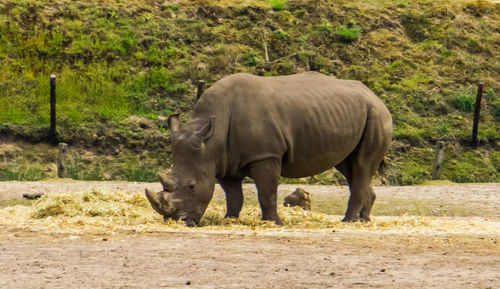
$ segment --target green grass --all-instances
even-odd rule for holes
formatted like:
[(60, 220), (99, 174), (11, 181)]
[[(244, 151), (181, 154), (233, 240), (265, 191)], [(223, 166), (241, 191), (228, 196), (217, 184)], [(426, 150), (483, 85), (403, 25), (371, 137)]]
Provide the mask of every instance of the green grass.
[[(57, 74), (58, 134), (62, 140), (90, 148), (115, 146), (117, 140), (129, 144), (124, 148), (134, 154), (146, 149), (151, 156), (162, 155), (168, 165), (171, 156), (163, 152), (169, 141), (161, 137), (145, 141), (147, 133), (131, 132), (125, 120), (132, 115), (161, 119), (173, 112), (181, 112), (185, 117), (193, 106), (196, 80), (204, 78), (207, 87), (226, 75), (237, 72), (247, 72), (260, 75), (278, 75), (314, 70), (339, 78), (360, 80), (376, 93), (390, 109), (394, 123), (394, 138), (398, 145), (387, 160), (395, 170), (390, 179), (396, 184), (420, 183), (429, 177), (424, 173), (429, 164), (418, 163), (398, 151), (408, 145), (424, 150), (432, 148), (435, 141), (441, 140), (460, 145), (470, 137), (473, 100), (478, 82), (483, 81), (485, 94), (479, 132), (481, 142), (495, 150), (499, 139), (500, 103), (498, 92), (500, 85), (500, 61), (497, 50), (500, 37), (495, 29), (500, 26), (495, 5), (487, 1), (392, 1), (319, 1), (319, 6), (307, 1), (261, 0), (227, 1), (192, 1), (176, 4), (146, 4), (142, 1), (128, 1), (126, 5), (118, 1), (99, 1), (91, 0), (67, 3), (42, 0), (38, 1), (0, 1), (0, 126), (0, 130), (34, 140), (40, 140), (46, 135), (49, 125), (49, 75)], [(95, 162), (75, 173), (75, 178), (102, 178), (151, 179), (152, 172), (161, 168), (157, 163), (139, 170), (122, 168), (126, 161), (122, 157), (115, 165), (123, 174), (94, 170)], [(460, 168), (475, 166), (476, 162), (464, 157), (463, 150), (456, 150), (454, 157)], [(445, 176), (455, 181), (465, 180), (461, 169)], [(476, 177), (468, 179), (496, 181), (499, 170), (494, 173), (486, 173), (487, 178)], [(265, 61), (264, 41), (267, 45), (269, 62)], [(165, 124), (158, 124), (158, 132), (165, 132)], [(23, 171), (11, 166), (10, 171)], [(14, 166), (23, 166), (17, 160)], [(485, 155), (487, 163), (491, 153)], [(140, 142), (150, 147), (141, 147)]]
[[(497, 213), (494, 207), (485, 210), (484, 205), (478, 203), (459, 201), (461, 202), (438, 199), (401, 198), (385, 197), (378, 196), (372, 211), (372, 216), (428, 216), (443, 217), (441, 216), (456, 217), (491, 216)], [(346, 208), (348, 196), (342, 197), (334, 197), (324, 194), (312, 194), (312, 211), (315, 212), (328, 215), (344, 215)], [(255, 193), (245, 194), (245, 200), (243, 212), (253, 211), (258, 205), (258, 201)], [(225, 207), (225, 201), (221, 199), (222, 195), (217, 195), (209, 206), (221, 207)], [(285, 195), (280, 195), (279, 200), (283, 199)], [(283, 204), (279, 203), (280, 208)]]
[(336, 33), (340, 40), (346, 43), (349, 43), (357, 40), (360, 36), (362, 31), (361, 27), (354, 22), (352, 22), (351, 25), (347, 26), (341, 26), (337, 27), (336, 32)]
[(25, 163), (27, 164), (15, 165), (0, 166), (0, 180), (5, 181), (37, 181), (45, 179), (47, 176), (43, 166), (38, 164), (32, 165), (34, 164), (29, 164)]
[(473, 94), (461, 93), (457, 93), (452, 100), (453, 106), (458, 110), (462, 112), (470, 112), (474, 111), (475, 104), (476, 100), (476, 96)]
[(18, 199), (14, 199), (12, 200), (6, 200), (0, 201), (0, 208), (10, 207), (15, 206), (29, 206), (33, 205), (36, 201), (37, 200)]
[(276, 11), (279, 11), (285, 9), (287, 6), (288, 1), (286, 0), (269, 0), (270, 4), (271, 4), (271, 8)]

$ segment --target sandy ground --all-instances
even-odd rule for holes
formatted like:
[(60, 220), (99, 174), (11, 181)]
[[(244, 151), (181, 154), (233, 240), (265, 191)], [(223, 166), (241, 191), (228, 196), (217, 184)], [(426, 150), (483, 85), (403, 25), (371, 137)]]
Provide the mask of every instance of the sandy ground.
[[(381, 232), (359, 232), (346, 230), (260, 231), (235, 232), (227, 231), (158, 232), (137, 234), (129, 233), (108, 236), (102, 235), (77, 235), (41, 233), (28, 230), (0, 227), (0, 288), (252, 288), (500, 288), (500, 232), (465, 234), (432, 234)], [(404, 198), (441, 199), (460, 204), (472, 203), (483, 206), (490, 215), (480, 216), (499, 222), (500, 184), (455, 185), (414, 187), (377, 187), (376, 191), (380, 199), (393, 197)], [(143, 191), (145, 187), (159, 190), (160, 184), (64, 182), (0, 182), (0, 200), (19, 198), (23, 193), (44, 192), (68, 192), (93, 188), (132, 192)], [(326, 194), (346, 196), (346, 187), (305, 186), (313, 195)], [(292, 192), (296, 186), (281, 186), (281, 193)], [(247, 184), (245, 191), (252, 191), (252, 186)], [(216, 194), (221, 194), (219, 187)]]

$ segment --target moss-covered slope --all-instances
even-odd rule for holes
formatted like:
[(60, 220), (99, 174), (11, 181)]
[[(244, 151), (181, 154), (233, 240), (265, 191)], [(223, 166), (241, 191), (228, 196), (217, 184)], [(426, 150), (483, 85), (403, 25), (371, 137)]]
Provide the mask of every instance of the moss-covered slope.
[[(390, 183), (417, 183), (429, 177), (428, 161), (433, 159), (432, 146), (438, 140), (449, 141), (448, 159), (456, 161), (458, 165), (445, 168), (444, 176), (456, 181), (491, 181), (500, 179), (498, 159), (500, 107), (500, 4), (496, 1), (469, 0), (447, 1), (408, 0), (352, 1), (259, 0), (221, 1), (196, 0), (188, 1), (96, 1), (48, 1), (0, 1), (0, 131), (5, 135), (13, 135), (35, 140), (45, 137), (49, 123), (49, 74), (57, 73), (58, 119), (58, 134), (60, 139), (87, 148), (106, 147), (121, 143), (124, 150), (140, 151), (142, 142), (152, 152), (169, 143), (163, 119), (174, 111), (188, 112), (194, 102), (195, 84), (198, 79), (204, 79), (208, 85), (228, 74), (242, 71), (262, 75), (288, 74), (310, 70), (315, 70), (340, 78), (361, 80), (381, 97), (390, 109), (394, 120), (395, 142), (389, 161)], [(485, 88), (479, 136), (483, 150), (473, 151), (466, 147), (470, 134), (476, 86), (482, 80)], [(474, 178), (461, 178), (471, 170), (484, 170)], [(149, 120), (153, 125), (137, 125), (137, 118)], [(477, 164), (468, 163), (472, 159), (479, 159)]]

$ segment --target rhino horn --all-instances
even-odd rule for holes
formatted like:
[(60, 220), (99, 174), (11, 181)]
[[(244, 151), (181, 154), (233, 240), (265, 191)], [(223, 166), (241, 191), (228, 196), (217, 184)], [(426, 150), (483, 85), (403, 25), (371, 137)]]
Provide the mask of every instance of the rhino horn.
[(160, 192), (156, 193), (146, 189), (145, 192), (146, 196), (152, 207), (155, 211), (167, 218), (172, 216), (174, 214), (175, 210), (175, 205), (174, 207), (173, 199), (171, 194), (167, 192)]
[(175, 114), (171, 114), (167, 120), (168, 125), (170, 129), (172, 132), (176, 132), (178, 131), (180, 126), (179, 113), (173, 113)]
[(167, 192), (173, 192), (175, 189), (175, 183), (173, 179), (171, 177), (161, 173), (159, 175), (158, 173), (158, 178), (163, 187), (163, 190)]

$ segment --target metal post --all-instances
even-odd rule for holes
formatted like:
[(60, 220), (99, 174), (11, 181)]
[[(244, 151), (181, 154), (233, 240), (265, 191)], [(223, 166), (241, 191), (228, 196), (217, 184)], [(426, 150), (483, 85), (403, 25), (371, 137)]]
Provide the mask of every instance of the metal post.
[(439, 141), (436, 143), (435, 152), (435, 158), (433, 166), (432, 176), (432, 180), (439, 180), (443, 161), (444, 159), (444, 150), (445, 144), (443, 141)]
[(199, 100), (203, 92), (203, 90), (205, 82), (204, 80), (198, 80), (197, 87), (197, 101)]
[(472, 142), (471, 142), (473, 147), (477, 147), (478, 143), (477, 135), (480, 116), (481, 103), (483, 87), (484, 83), (480, 82), (478, 85), (474, 112), (474, 116), (472, 132)]
[(58, 142), (56, 132), (56, 76), (57, 75), (53, 74), (50, 77), (50, 125), (49, 136), (49, 140), (52, 145), (57, 145)]

